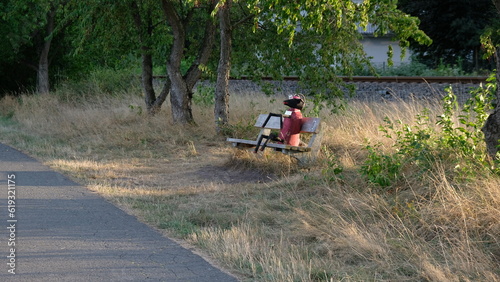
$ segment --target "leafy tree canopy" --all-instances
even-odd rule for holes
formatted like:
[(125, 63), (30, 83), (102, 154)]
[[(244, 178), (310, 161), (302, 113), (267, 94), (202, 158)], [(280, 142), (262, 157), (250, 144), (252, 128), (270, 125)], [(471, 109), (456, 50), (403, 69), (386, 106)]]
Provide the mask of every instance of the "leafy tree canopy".
[[(46, 42), (50, 39), (52, 50), (49, 57), (50, 64), (53, 68), (51, 75), (52, 78), (63, 69), (66, 64), (65, 60), (65, 56), (69, 51), (68, 43), (65, 39), (66, 35), (64, 27), (70, 24), (70, 14), (67, 5), (71, 0), (6, 0), (0, 3), (0, 34), (4, 40), (1, 41), (0, 46), (2, 50), (2, 56), (0, 60), (0, 91), (22, 91), (29, 90), (34, 86), (36, 79), (40, 54)], [(47, 27), (49, 15), (51, 13), (56, 23), (50, 32)]]
[(366, 67), (370, 62), (366, 55), (360, 42), (361, 36), (359, 29), (364, 28), (371, 24), (377, 27), (375, 36), (381, 36), (391, 33), (396, 44), (400, 44), (403, 48), (409, 46), (410, 39), (421, 44), (429, 44), (430, 40), (423, 32), (418, 29), (419, 20), (404, 13), (397, 9), (396, 1), (379, 0), (363, 1), (341, 0), (311, 1), (307, 0), (295, 1), (276, 0), (262, 1), (247, 1), (248, 10), (256, 15), (254, 19), (254, 31), (257, 36), (244, 34), (251, 41), (242, 41), (234, 44), (245, 44), (246, 48), (237, 48), (245, 52), (243, 65), (246, 71), (253, 72), (256, 76), (265, 75), (270, 75), (278, 78), (284, 75), (295, 75), (301, 78), (302, 83), (307, 84), (308, 94), (312, 95), (316, 101), (325, 101), (335, 107), (335, 97), (343, 96), (342, 85), (339, 75), (353, 75), (354, 70)]
[(436, 68), (439, 64), (455, 64), (462, 61), (465, 69), (469, 71), (490, 66), (487, 61), (481, 60), (483, 50), (480, 41), (480, 37), (486, 27), (492, 23), (498, 16), (491, 0), (478, 0), (474, 1), (464, 0), (400, 0), (399, 5), (400, 9), (407, 13), (419, 18), (421, 22), (420, 27), (434, 42), (429, 46), (413, 45), (410, 47), (416, 54), (419, 60), (432, 68)]

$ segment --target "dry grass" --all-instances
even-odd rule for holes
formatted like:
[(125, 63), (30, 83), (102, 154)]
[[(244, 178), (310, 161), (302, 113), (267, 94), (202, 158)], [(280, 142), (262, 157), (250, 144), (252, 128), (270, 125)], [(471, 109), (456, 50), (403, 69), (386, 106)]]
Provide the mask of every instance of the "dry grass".
[[(393, 150), (391, 141), (384, 137), (378, 129), (384, 118), (412, 123), (416, 114), (426, 107), (436, 116), (439, 106), (431, 103), (413, 102), (370, 103), (353, 101), (342, 115), (321, 114), (325, 123), (322, 155), (315, 166), (305, 169), (299, 168), (294, 160), (278, 153), (268, 152), (259, 155), (233, 149), (214, 133), (212, 108), (196, 106), (194, 114), (199, 126), (183, 128), (170, 124), (168, 109), (153, 118), (141, 113), (142, 99), (134, 95), (125, 95), (120, 98), (95, 97), (91, 100), (74, 103), (63, 102), (53, 96), (23, 96), (21, 100), (7, 97), (0, 101), (1, 140), (29, 153), (55, 168), (71, 176), (151, 225), (195, 245), (245, 280), (272, 281), (500, 281), (500, 178), (491, 175), (460, 182), (451, 177), (446, 163), (436, 162), (433, 170), (418, 177), (410, 173), (385, 191), (371, 184), (359, 173), (359, 168), (367, 154), (364, 148), (368, 142), (381, 143), (385, 151)], [(233, 136), (244, 137), (256, 136), (252, 126), (256, 116), (261, 113), (281, 111), (280, 103), (270, 103), (269, 98), (250, 96), (233, 97), (230, 105), (232, 126), (227, 129)], [(339, 175), (331, 172), (335, 164), (345, 169)]]

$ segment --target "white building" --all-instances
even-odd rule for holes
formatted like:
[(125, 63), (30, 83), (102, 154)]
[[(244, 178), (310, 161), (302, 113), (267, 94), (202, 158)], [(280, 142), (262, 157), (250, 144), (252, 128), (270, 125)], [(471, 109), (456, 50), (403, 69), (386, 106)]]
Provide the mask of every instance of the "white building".
[(410, 63), (410, 51), (407, 47), (405, 55), (401, 60), (401, 55), (402, 51), (397, 41), (391, 41), (392, 35), (388, 34), (383, 36), (375, 37), (374, 34), (376, 27), (368, 23), (366, 30), (359, 28), (359, 32), (364, 36), (361, 42), (367, 55), (372, 58), (371, 61), (375, 66), (386, 66), (388, 59), (388, 54), (389, 46), (392, 46), (393, 55), (392, 58), (394, 65), (397, 66), (403, 63)]
[[(402, 52), (398, 42), (391, 40), (392, 36), (391, 34), (387, 34), (383, 36), (375, 37), (373, 32), (376, 30), (376, 26), (368, 23), (366, 30), (362, 28), (358, 28), (358, 32), (362, 34), (363, 38), (361, 42), (364, 46), (364, 50), (369, 57), (372, 57), (371, 62), (376, 66), (383, 66), (387, 65), (388, 59), (388, 54), (389, 46), (392, 46), (393, 54), (392, 59), (395, 67), (403, 63), (410, 63), (410, 50), (408, 49), (406, 50), (405, 57), (401, 60), (401, 54)], [(365, 0), (351, 0), (356, 4), (360, 4)]]

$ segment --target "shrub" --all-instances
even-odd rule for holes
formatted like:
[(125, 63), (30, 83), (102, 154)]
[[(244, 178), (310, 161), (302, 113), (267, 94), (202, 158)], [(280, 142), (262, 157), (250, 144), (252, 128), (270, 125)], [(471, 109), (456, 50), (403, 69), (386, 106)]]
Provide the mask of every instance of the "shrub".
[(141, 84), (139, 75), (135, 75), (132, 70), (126, 69), (116, 70), (114, 69), (104, 68), (102, 69), (97, 69), (79, 80), (71, 80), (62, 82), (56, 87), (55, 94), (64, 100), (69, 101), (79, 101), (87, 97), (91, 97), (104, 94), (116, 96), (127, 92), (134, 91), (141, 92), (140, 87)]
[(482, 85), (471, 92), (471, 97), (460, 110), (457, 99), (450, 86), (446, 90), (446, 94), (443, 100), (443, 112), (437, 118), (433, 125), (429, 116), (430, 111), (426, 110), (416, 116), (416, 120), (414, 125), (403, 124), (400, 120), (393, 122), (388, 118), (384, 119), (385, 125), (380, 126), (380, 130), (389, 138), (394, 141), (394, 153), (384, 153), (377, 146), (369, 145), (366, 148), (368, 152), (368, 157), (359, 171), (371, 182), (383, 187), (389, 186), (400, 177), (404, 168), (408, 166), (414, 171), (421, 173), (432, 170), (437, 160), (442, 161), (452, 167), (457, 176), (466, 177), (484, 172), (485, 168), (494, 170), (496, 166), (490, 166), (486, 157), (483, 134), (481, 129), (492, 107), (491, 103), (494, 96), (494, 87), (491, 82), (486, 85)]
[(209, 107), (208, 106), (214, 106), (215, 88), (211, 86), (201, 85), (199, 85), (199, 86), (195, 88), (193, 95), (193, 103), (197, 105)]

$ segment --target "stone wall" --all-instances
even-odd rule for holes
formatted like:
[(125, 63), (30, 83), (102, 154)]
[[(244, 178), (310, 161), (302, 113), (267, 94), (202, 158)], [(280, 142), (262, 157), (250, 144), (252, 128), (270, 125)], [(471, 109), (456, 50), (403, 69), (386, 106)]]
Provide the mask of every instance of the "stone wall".
[(362, 99), (373, 100), (379, 99), (392, 100), (402, 99), (403, 100), (415, 99), (420, 100), (426, 100), (441, 99), (445, 94), (445, 89), (451, 85), (453, 93), (457, 96), (460, 102), (465, 102), (470, 96), (469, 91), (479, 86), (479, 84), (469, 84), (455, 83), (451, 84), (447, 83), (411, 83), (379, 82), (357, 82), (356, 85), (356, 98)]
[[(372, 100), (396, 100), (400, 99), (405, 100), (415, 99), (419, 100), (423, 99), (425, 100), (440, 99), (445, 93), (444, 89), (451, 84), (442, 83), (418, 83), (374, 82), (355, 82), (356, 88), (356, 93), (353, 99)], [(307, 90), (300, 87), (297, 81), (265, 81), (266, 87), (273, 90), (275, 94), (286, 97), (291, 94), (300, 93), (307, 95)], [(263, 94), (264, 92), (259, 84), (248, 80), (231, 80), (229, 86), (231, 95), (246, 95)], [(470, 90), (479, 86), (479, 84), (470, 84), (455, 83), (451, 85), (454, 94), (458, 97), (460, 102), (466, 101), (469, 96)], [(206, 82), (202, 82), (200, 85), (208, 86)]]

